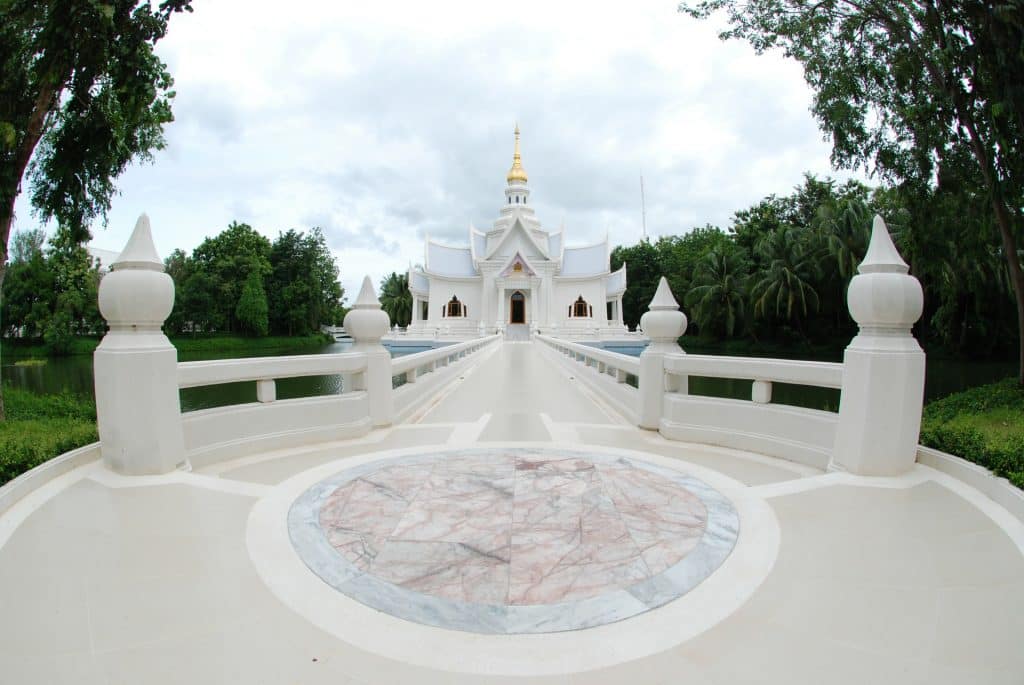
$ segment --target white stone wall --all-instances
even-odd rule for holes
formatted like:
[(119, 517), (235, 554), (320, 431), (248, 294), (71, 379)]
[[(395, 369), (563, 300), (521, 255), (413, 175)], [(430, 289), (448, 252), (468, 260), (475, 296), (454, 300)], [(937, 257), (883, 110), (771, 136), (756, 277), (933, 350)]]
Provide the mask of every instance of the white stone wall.
[[(429, 314), (426, 324), (430, 327), (443, 327), (447, 325), (461, 327), (470, 323), (474, 329), (480, 320), (482, 313), (482, 280), (451, 280), (430, 276)], [(468, 308), (468, 315), (463, 317), (454, 317), (442, 316), (442, 307), (446, 307), (454, 295), (462, 303), (464, 308)]]
[[(560, 328), (593, 327), (603, 327), (607, 325), (607, 317), (605, 287), (602, 276), (597, 276), (592, 279), (580, 280), (554, 280), (554, 295), (552, 304), (554, 321)], [(593, 317), (582, 318), (569, 316), (569, 308), (581, 296), (593, 310)]]

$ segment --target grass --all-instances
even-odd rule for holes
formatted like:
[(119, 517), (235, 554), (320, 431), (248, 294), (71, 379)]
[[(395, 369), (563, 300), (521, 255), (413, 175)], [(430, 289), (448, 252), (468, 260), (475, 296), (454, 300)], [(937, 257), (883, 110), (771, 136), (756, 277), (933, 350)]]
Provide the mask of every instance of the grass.
[(8, 420), (0, 423), (0, 485), (40, 464), (67, 451), (94, 442), (98, 439), (95, 408), (91, 399), (67, 394), (53, 395), (40, 395), (24, 390), (6, 387), (3, 393)]
[(999, 476), (1005, 477), (1018, 487), (1024, 489), (1024, 389), (1015, 378), (1008, 378), (998, 382), (973, 388), (930, 403), (926, 406), (923, 414), (920, 440), (921, 444), (959, 456), (989, 469)]
[[(170, 340), (181, 353), (253, 352), (308, 348), (314, 349), (333, 342), (332, 337), (319, 333), (306, 336), (271, 336), (260, 338), (253, 338), (227, 334), (171, 336)], [(19, 359), (44, 360), (49, 354), (40, 340), (25, 340), (4, 338), (0, 343), (2, 350), (0, 356)], [(101, 338), (81, 336), (72, 340), (69, 355), (92, 355), (99, 343)]]

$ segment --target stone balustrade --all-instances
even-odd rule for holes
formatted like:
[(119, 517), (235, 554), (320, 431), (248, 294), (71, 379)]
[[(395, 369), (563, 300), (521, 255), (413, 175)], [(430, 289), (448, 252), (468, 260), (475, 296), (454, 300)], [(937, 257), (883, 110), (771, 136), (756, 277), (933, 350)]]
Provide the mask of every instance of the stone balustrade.
[[(490, 335), (394, 359), (380, 342), (390, 328), (368, 276), (343, 324), (354, 340), (350, 353), (177, 363), (176, 351), (159, 328), (173, 306), (174, 290), (153, 245), (148, 219), (143, 215), (125, 249), (100, 285), (100, 308), (111, 327), (95, 353), (97, 412), (103, 459), (115, 471), (136, 475), (164, 473), (189, 462), (223, 459), (253, 451), (357, 436), (408, 418), (458, 372), (452, 368), (462, 358), (497, 345), (502, 336)], [(638, 358), (539, 334), (533, 337), (551, 352), (578, 361), (585, 372), (579, 375), (630, 420), (667, 438), (724, 445), (861, 475), (895, 476), (910, 469), (915, 461), (923, 398), (924, 355), (910, 331), (921, 312), (921, 289), (896, 251), (883, 221), (876, 217), (868, 252), (849, 288), (848, 303), (861, 330), (848, 347), (842, 364), (684, 354), (678, 343), (688, 324), (663, 277), (641, 325), (651, 342)], [(255, 382), (257, 402), (181, 414), (178, 389), (241, 381)], [(840, 389), (839, 413), (788, 406), (771, 401), (774, 382)], [(319, 375), (342, 375), (342, 394), (282, 401), (276, 398), (276, 379)], [(736, 400), (689, 394), (690, 375), (752, 380), (751, 400)], [(638, 377), (636, 389), (626, 382), (630, 374)]]
[[(438, 386), (452, 379), (459, 361), (501, 340), (495, 335), (392, 360), (380, 340), (388, 331), (388, 316), (381, 309), (369, 277), (365, 278), (355, 304), (344, 320), (344, 328), (353, 338), (352, 350), (345, 353), (233, 359), (178, 363), (176, 350), (160, 329), (173, 306), (174, 289), (154, 246), (148, 219), (142, 216), (124, 250), (100, 285), (100, 307), (111, 328), (95, 352), (95, 384), (101, 456), (110, 469), (128, 475), (151, 475), (249, 454), (253, 451), (282, 448), (357, 437), (405, 418)], [(255, 382), (257, 402), (181, 413), (179, 389), (239, 382)], [(275, 382), (281, 378), (341, 375), (341, 393), (278, 401)], [(394, 389), (393, 377), (404, 376), (407, 384)], [(415, 382), (426, 372), (430, 382)]]
[[(638, 393), (621, 411), (643, 428), (658, 431), (667, 438), (742, 449), (795, 461), (823, 469), (844, 470), (861, 475), (894, 476), (908, 471), (915, 463), (924, 391), (924, 355), (910, 331), (921, 312), (921, 287), (895, 249), (882, 218), (876, 216), (868, 252), (847, 293), (851, 314), (861, 330), (847, 349), (843, 364), (786, 360), (685, 354), (677, 342), (687, 325), (664, 277), (640, 325), (651, 340), (637, 363)], [(772, 403), (773, 382), (841, 390), (838, 413)], [(689, 376), (752, 380), (751, 400), (738, 400), (689, 394)], [(587, 351), (585, 346), (537, 335), (541, 341), (603, 374), (610, 367), (608, 351)], [(622, 407), (621, 394), (597, 383), (603, 397)], [(616, 360), (620, 370), (626, 365)]]

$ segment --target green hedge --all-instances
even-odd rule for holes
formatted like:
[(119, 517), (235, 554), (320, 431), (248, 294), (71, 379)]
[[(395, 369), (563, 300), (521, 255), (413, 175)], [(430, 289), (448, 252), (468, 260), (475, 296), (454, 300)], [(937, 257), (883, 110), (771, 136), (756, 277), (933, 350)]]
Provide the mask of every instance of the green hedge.
[(933, 402), (926, 406), (923, 415), (920, 441), (923, 445), (959, 456), (989, 469), (998, 476), (1005, 477), (1018, 487), (1024, 489), (1024, 388), (1018, 384), (1014, 377), (995, 383), (970, 389)]
[(70, 450), (94, 442), (98, 439), (94, 406), (91, 399), (66, 394), (58, 395), (41, 395), (8, 387), (3, 390), (7, 420), (0, 423), (0, 484), (4, 483), (39, 464)]
[[(179, 352), (190, 353), (216, 353), (273, 351), (282, 349), (293, 350), (309, 349), (315, 350), (335, 341), (330, 335), (316, 333), (305, 336), (270, 336), (258, 338), (224, 334), (189, 335), (173, 336), (169, 339)], [(0, 342), (1, 355), (17, 358), (44, 358), (53, 354), (41, 340), (3, 338)], [(69, 355), (92, 355), (100, 342), (100, 338), (82, 336), (73, 338), (64, 354)]]

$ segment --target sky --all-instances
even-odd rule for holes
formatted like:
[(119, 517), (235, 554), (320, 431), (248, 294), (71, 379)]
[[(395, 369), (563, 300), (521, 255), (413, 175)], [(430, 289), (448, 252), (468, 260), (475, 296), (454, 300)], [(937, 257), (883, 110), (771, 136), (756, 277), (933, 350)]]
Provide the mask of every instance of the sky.
[[(119, 252), (141, 212), (149, 214), (159, 253), (193, 248), (234, 221), (245, 222), (272, 239), (286, 229), (323, 228), (351, 303), (365, 274), (374, 279), (423, 261), (423, 237), (465, 246), (469, 224), (486, 230), (498, 216), (511, 160), (514, 124), (520, 124), (522, 155), (537, 216), (549, 231), (564, 226), (568, 245), (593, 243), (608, 235), (612, 244), (635, 244), (642, 236), (640, 177), (644, 183), (647, 231), (651, 237), (683, 233), (707, 223), (728, 227), (732, 214), (773, 193), (788, 194), (807, 172), (846, 178), (830, 171), (829, 149), (809, 110), (811, 95), (798, 64), (777, 54), (756, 55), (744, 42), (718, 40), (718, 25), (681, 15), (672, 1), (638, 0), (627, 3), (518, 0), (514, 3), (464, 2), (265, 2), (261, 0), (195, 0), (193, 14), (172, 16), (168, 36), (156, 48), (175, 78), (174, 122), (165, 128), (167, 145), (150, 164), (133, 165), (118, 180), (107, 226), (94, 226), (92, 246)], [(37, 227), (25, 194), (17, 202), (16, 230)]]

